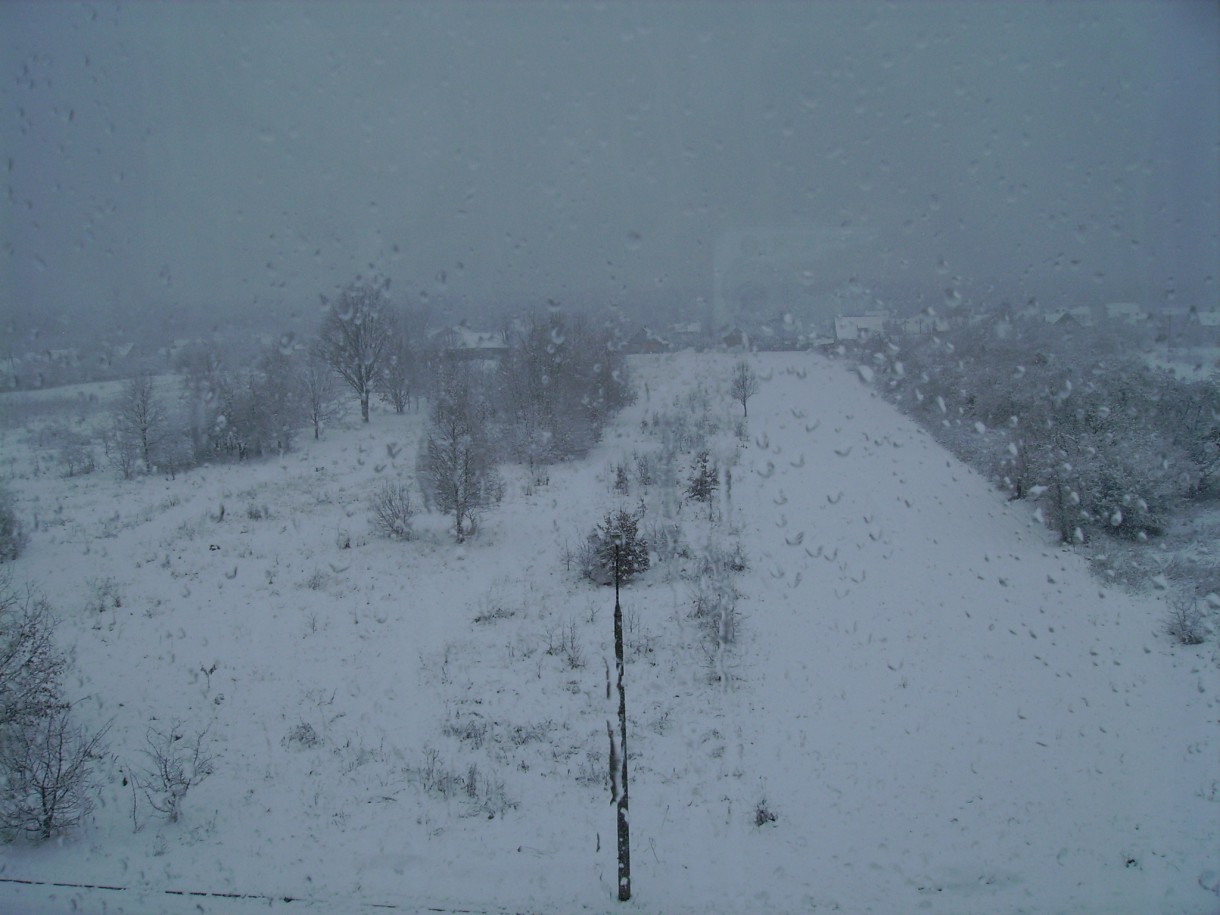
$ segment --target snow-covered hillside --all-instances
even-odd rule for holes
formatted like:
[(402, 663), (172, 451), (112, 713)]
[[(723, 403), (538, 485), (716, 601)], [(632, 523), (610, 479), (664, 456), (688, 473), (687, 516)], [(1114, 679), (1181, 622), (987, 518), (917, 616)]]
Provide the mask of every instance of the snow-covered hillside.
[[(416, 541), (392, 542), (370, 532), (368, 499), (381, 478), (411, 478), (422, 416), (377, 414), (275, 462), (199, 469), (172, 480), (34, 475), (24, 434), (5, 432), (4, 461), (23, 516), (38, 525), (13, 574), (44, 592), (62, 616), (61, 637), (75, 649), (70, 689), (91, 725), (111, 721), (102, 802), (86, 826), (53, 845), (0, 847), (0, 911), (215, 912), (507, 911), (764, 912), (1213, 912), (1220, 909), (1220, 686), (1215, 644), (1183, 648), (1162, 635), (1163, 603), (1099, 585), (1080, 559), (883, 401), (846, 366), (807, 353), (750, 356), (762, 380), (742, 443), (727, 431), (742, 409), (726, 396), (732, 358), (687, 353), (633, 361), (639, 396), (588, 460), (554, 467), (543, 486), (511, 467), (503, 505), (486, 515), (479, 537), (456, 547), (441, 517), (420, 518)], [(654, 485), (616, 493), (609, 467), (657, 445), (645, 422), (701, 384), (711, 391), (721, 457), (736, 447), (731, 493), (713, 527), (698, 504), (681, 508), (691, 557), (658, 564), (626, 590), (634, 899), (615, 903), (614, 813), (606, 786), (605, 665), (612, 652), (612, 592), (582, 581), (563, 557), (609, 509), (644, 502), (654, 519), (663, 500)], [(217, 770), (185, 798), (181, 822), (167, 825), (123, 779), (141, 765), (147, 727), (177, 722), (190, 734), (208, 728)], [(742, 632), (720, 667), (690, 617), (690, 574), (709, 537), (739, 537), (750, 565), (737, 578)]]

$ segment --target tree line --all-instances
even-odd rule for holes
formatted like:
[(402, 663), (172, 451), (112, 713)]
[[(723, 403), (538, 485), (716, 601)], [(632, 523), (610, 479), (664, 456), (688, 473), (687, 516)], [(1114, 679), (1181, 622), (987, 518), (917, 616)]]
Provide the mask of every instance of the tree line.
[(1064, 327), (996, 316), (931, 336), (893, 341), (878, 337), (865, 344), (870, 370), (888, 397), (919, 420), (949, 448), (995, 480), (1014, 499), (1035, 502), (1042, 518), (1066, 544), (1103, 536), (1142, 541), (1162, 534), (1176, 509), (1186, 503), (1220, 498), (1220, 385), (1216, 374), (1205, 380), (1187, 380), (1148, 362), (1138, 351), (1135, 340), (1116, 327)]
[(148, 374), (129, 379), (119, 396), (104, 446), (111, 463), (126, 478), (153, 472), (173, 473), (200, 463), (243, 460), (286, 453), (303, 431), (316, 438), (342, 415), (345, 389), (358, 405), (362, 422), (369, 422), (374, 399), (400, 414), (428, 402), (428, 432), (421, 445), (418, 466), (425, 497), (454, 515), (456, 538), (464, 538), (479, 510), (496, 498), (494, 466), (499, 461), (523, 462), (539, 475), (547, 465), (586, 453), (597, 441), (608, 418), (632, 398), (621, 336), (612, 328), (552, 306), (507, 322), (499, 331), (494, 358), (480, 358), (480, 351), (446, 347), (442, 335), (430, 336), (426, 314), (393, 302), (387, 280), (357, 278), (331, 297), (322, 297), (323, 316), (314, 338), (306, 342), (286, 335), (245, 366), (229, 366), (224, 353), (202, 346), (185, 351), (178, 360), (178, 395)]

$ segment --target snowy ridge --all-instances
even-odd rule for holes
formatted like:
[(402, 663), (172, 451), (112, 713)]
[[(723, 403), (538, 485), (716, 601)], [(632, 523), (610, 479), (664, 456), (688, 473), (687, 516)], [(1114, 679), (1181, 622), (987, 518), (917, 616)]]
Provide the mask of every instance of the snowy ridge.
[[(0, 878), (127, 886), (121, 893), (0, 883), (0, 911), (54, 910), (175, 911), (167, 889), (267, 896), (261, 903), (209, 896), (183, 901), (183, 911), (363, 911), (385, 904), (409, 911), (614, 911), (614, 815), (605, 786), (605, 671), (613, 597), (565, 569), (562, 550), (617, 504), (658, 503), (654, 492), (612, 493), (605, 466), (653, 445), (640, 422), (701, 381), (726, 421), (741, 411), (725, 394), (731, 358), (686, 353), (633, 360), (640, 401), (624, 413), (591, 458), (551, 469), (549, 484), (534, 488), (512, 467), (504, 505), (486, 516), (479, 537), (456, 548), (441, 518), (421, 518), (416, 541), (392, 543), (369, 532), (367, 500), (378, 478), (411, 474), (420, 417), (376, 414), (370, 427), (337, 431), (281, 461), (198, 470), (172, 481), (20, 476), (12, 482), (24, 514), (40, 523), (14, 572), (43, 590), (64, 619), (60, 634), (73, 646), (82, 713), (96, 723), (113, 719), (104, 799), (90, 825), (53, 847), (5, 847)], [(1160, 634), (1161, 601), (1100, 586), (1078, 558), (880, 398), (847, 367), (807, 353), (751, 356), (761, 377), (720, 530), (738, 529), (751, 567), (737, 577), (743, 628), (719, 683), (691, 619), (684, 563), (660, 564), (626, 590), (634, 899), (621, 909), (642, 912), (1211, 912), (1220, 907), (1218, 680), (1214, 645), (1182, 648)], [(211, 726), (218, 770), (186, 798), (182, 822), (169, 826), (137, 807), (121, 780), (153, 718)], [(121, 607), (85, 612), (90, 592), (100, 578), (113, 577)], [(708, 535), (697, 505), (685, 505), (681, 520), (694, 550)], [(28, 444), (6, 432), (5, 453), (18, 455)], [(755, 824), (762, 803), (777, 819)]]

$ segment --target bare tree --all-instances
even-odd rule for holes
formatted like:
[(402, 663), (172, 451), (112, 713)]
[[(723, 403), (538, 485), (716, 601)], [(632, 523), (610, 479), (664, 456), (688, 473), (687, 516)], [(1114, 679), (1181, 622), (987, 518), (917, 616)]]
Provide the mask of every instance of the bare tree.
[(178, 822), (181, 804), (190, 788), (206, 779), (214, 770), (214, 758), (211, 754), (206, 737), (207, 728), (191, 737), (187, 736), (180, 721), (173, 721), (169, 730), (164, 732), (150, 726), (146, 734), (146, 748), (144, 752), (147, 762), (142, 778), (137, 776), (137, 783), (154, 809), (165, 816), (169, 822)]
[(417, 341), (422, 336), (419, 316), (403, 308), (390, 316), (388, 322), (390, 337), (384, 368), (376, 382), (376, 390), (381, 400), (392, 406), (397, 414), (405, 413), (412, 396), (419, 397), (415, 390), (418, 385), (420, 358)]
[(295, 379), (298, 358), (279, 346), (271, 346), (261, 353), (253, 370), (247, 375), (245, 395), (249, 402), (248, 412), (251, 425), (251, 438), (256, 453), (281, 455), (291, 450), (297, 431), (305, 418), (305, 407), (299, 386)]
[(300, 378), (305, 416), (313, 429), (315, 440), (319, 439), (321, 428), (341, 416), (339, 400), (339, 390), (335, 374), (328, 365), (314, 354), (309, 354), (305, 360), (300, 373)]
[(502, 487), (495, 469), (494, 450), (486, 432), (487, 412), (485, 402), (476, 389), (476, 382), (468, 365), (453, 365), (437, 382), (430, 427), (422, 444), (419, 462), (421, 486), (442, 511), (453, 514), (456, 540), (461, 543), (474, 527), (479, 511), (499, 500)]
[(193, 456), (197, 459), (209, 458), (214, 450), (214, 440), (219, 412), (228, 383), (224, 362), (216, 345), (188, 346), (179, 356), (176, 362), (181, 381), (181, 399)]
[(115, 431), (118, 447), (133, 449), (145, 466), (145, 472), (151, 472), (156, 463), (160, 449), (168, 434), (168, 415), (154, 388), (154, 378), (145, 372), (130, 379), (120, 395), (114, 414)]
[(759, 379), (747, 361), (743, 359), (738, 361), (733, 368), (730, 383), (730, 395), (743, 406), (743, 416), (748, 416), (748, 400), (758, 391)]
[(0, 792), (0, 824), (11, 833), (25, 833), (44, 840), (75, 826), (93, 810), (93, 761), (100, 756), (105, 728), (91, 735), (71, 720), (70, 709), (62, 708), (24, 726), (8, 730), (0, 744), (0, 769), (4, 774), (4, 785)]
[(54, 639), (55, 619), (47, 603), (29, 591), (19, 595), (4, 577), (0, 581), (0, 828), (11, 834), (24, 833), (44, 839), (75, 825), (92, 807), (92, 761), (96, 757), (105, 729), (91, 736), (70, 721), (71, 706), (61, 698), (61, 682), (66, 662)]
[(337, 373), (359, 398), (363, 422), (369, 422), (369, 401), (390, 356), (391, 334), (386, 312), (388, 307), (388, 279), (362, 280), (358, 278), (342, 290), (338, 298), (332, 302), (322, 297), (327, 309), (314, 350), (317, 356)]
[(6, 575), (0, 579), (0, 742), (9, 729), (20, 729), (32, 722), (62, 709), (65, 705), (60, 698), (60, 683), (66, 662), (54, 639), (55, 619), (47, 602), (29, 591), (22, 594), (13, 589)]

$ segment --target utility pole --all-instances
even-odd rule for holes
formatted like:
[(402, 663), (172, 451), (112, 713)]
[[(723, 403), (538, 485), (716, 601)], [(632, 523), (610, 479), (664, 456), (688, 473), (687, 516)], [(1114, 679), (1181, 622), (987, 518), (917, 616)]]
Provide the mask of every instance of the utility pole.
[[(629, 901), (631, 894), (629, 836), (627, 734), (627, 726), (624, 676), (625, 672), (622, 613), (619, 594), (620, 576), (620, 554), (623, 537), (620, 531), (613, 532), (615, 596), (614, 629), (618, 697), (619, 741), (617, 755), (612, 732), (610, 736), (610, 760), (613, 800), (616, 804), (617, 812), (618, 901)], [(616, 773), (616, 754), (618, 764)]]

